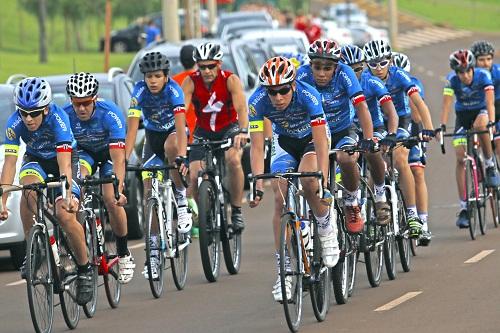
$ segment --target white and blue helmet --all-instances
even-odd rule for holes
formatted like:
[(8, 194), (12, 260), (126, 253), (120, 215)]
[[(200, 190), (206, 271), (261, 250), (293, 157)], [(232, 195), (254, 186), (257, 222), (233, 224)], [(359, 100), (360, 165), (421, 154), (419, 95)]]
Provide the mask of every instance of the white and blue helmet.
[(40, 78), (34, 77), (28, 77), (19, 82), (16, 87), (14, 93), (14, 104), (18, 107), (25, 110), (30, 110), (39, 109), (47, 106), (52, 100), (52, 94), (50, 86), (46, 80)]
[(341, 61), (348, 65), (351, 65), (363, 62), (365, 59), (364, 53), (362, 49), (357, 46), (353, 45), (346, 45), (341, 48)]
[(408, 56), (402, 53), (397, 52), (393, 52), (392, 55), (392, 60), (394, 65), (401, 68), (407, 72), (410, 72), (411, 68), (410, 60), (409, 60)]

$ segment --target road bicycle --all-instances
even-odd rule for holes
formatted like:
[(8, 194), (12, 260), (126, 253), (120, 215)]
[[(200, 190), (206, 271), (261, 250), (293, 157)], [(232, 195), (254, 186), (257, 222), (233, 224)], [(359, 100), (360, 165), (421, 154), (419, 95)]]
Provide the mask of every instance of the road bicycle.
[[(319, 191), (319, 198), (323, 197), (322, 172), (288, 172), (286, 173), (268, 173), (255, 176), (250, 178), (250, 200), (253, 201), (255, 197), (254, 189), (256, 179), (274, 179), (286, 181), (287, 185), (286, 193), (282, 193), (284, 208), (280, 223), (280, 247), (279, 252), (281, 260), (279, 270), (283, 298), (282, 302), (288, 327), (292, 332), (296, 332), (299, 328), (302, 316), (303, 290), (308, 288), (314, 313), (317, 321), (323, 321), (329, 309), (330, 289), (330, 270), (323, 263), (317, 223), (303, 196), (299, 178), (308, 177), (314, 177), (318, 179)], [(308, 241), (303, 238), (301, 224), (306, 222), (310, 225)], [(286, 290), (286, 281), (291, 281), (292, 289), (291, 296), (289, 299)], [(288, 261), (286, 256), (289, 256), (290, 267), (286, 267)]]
[[(152, 294), (156, 298), (161, 297), (163, 291), (164, 281), (164, 277), (163, 273), (166, 269), (171, 268), (175, 286), (178, 290), (182, 290), (185, 286), (188, 268), (188, 247), (191, 241), (189, 233), (180, 233), (178, 229), (178, 219), (177, 221), (178, 204), (174, 195), (175, 191), (174, 184), (169, 177), (169, 170), (179, 168), (175, 165), (160, 165), (147, 167), (137, 166), (128, 166), (126, 171), (135, 171), (148, 174), (151, 178), (151, 190), (145, 204), (146, 232), (145, 240), (146, 246), (146, 258), (147, 276)], [(156, 263), (158, 265), (157, 270), (158, 276), (154, 275)], [(167, 260), (171, 262), (167, 268)]]
[(223, 256), (229, 274), (238, 274), (241, 263), (241, 232), (233, 229), (231, 221), (231, 201), (229, 189), (229, 180), (226, 176), (225, 157), (225, 151), (231, 147), (233, 143), (231, 137), (223, 140), (212, 141), (204, 140), (189, 144), (188, 151), (193, 147), (203, 147), (205, 154), (203, 159), (204, 165), (198, 176), (199, 243), (204, 275), (209, 282), (215, 282), (218, 278), (220, 270), (220, 248), (222, 243)]
[[(36, 210), (33, 217), (34, 222), (27, 239), (27, 251), (26, 272), (27, 290), (30, 313), (34, 328), (37, 333), (46, 333), (52, 331), (54, 312), (54, 307), (60, 304), (66, 326), (71, 329), (77, 328), (80, 317), (80, 308), (76, 301), (76, 292), (77, 269), (76, 258), (71, 248), (66, 234), (60, 226), (55, 214), (53, 202), (54, 194), (47, 190), (59, 188), (62, 194), (62, 198), (66, 201), (67, 180), (64, 175), (59, 178), (50, 178), (46, 182), (23, 185), (1, 185), (0, 190), (0, 197), (6, 193), (16, 191), (23, 191), (25, 195), (35, 191), (37, 197), (36, 202)], [(58, 294), (60, 303), (54, 304), (54, 294)], [(52, 230), (47, 223), (47, 219), (52, 225)], [(4, 209), (0, 201), (0, 210)]]

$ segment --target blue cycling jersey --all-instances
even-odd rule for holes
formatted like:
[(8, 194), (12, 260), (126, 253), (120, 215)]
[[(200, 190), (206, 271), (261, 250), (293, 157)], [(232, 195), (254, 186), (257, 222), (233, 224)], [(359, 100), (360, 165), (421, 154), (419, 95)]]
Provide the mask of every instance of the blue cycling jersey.
[(382, 127), (384, 124), (383, 113), (380, 107), (382, 104), (388, 101), (391, 101), (391, 97), (383, 82), (376, 77), (365, 71), (362, 74), (360, 78), (360, 82), (372, 120), (373, 128)]
[(143, 117), (144, 127), (149, 130), (160, 132), (168, 132), (175, 126), (174, 119), (174, 114), (181, 112), (185, 112), (184, 101), (184, 95), (180, 86), (170, 78), (163, 89), (159, 94), (152, 94), (144, 81), (140, 81), (135, 85), (128, 114), (128, 117)]
[(411, 76), (411, 79), (412, 81), (418, 89), (419, 91), (419, 93), (423, 100), (424, 98), (425, 100), (425, 90), (422, 82), (417, 78), (413, 76)]
[[(493, 83), (495, 91), (495, 101), (500, 101), (500, 64), (494, 64), (492, 65), (491, 74)], [(496, 110), (497, 114), (500, 110)]]
[(418, 91), (418, 89), (408, 73), (402, 69), (394, 66), (391, 66), (388, 71), (387, 78), (383, 80), (387, 89), (390, 93), (396, 110), (399, 117), (409, 116), (411, 112), (409, 101), (409, 96), (414, 93)]
[(110, 144), (123, 143), (126, 135), (126, 129), (125, 120), (122, 112), (114, 103), (103, 100), (97, 100), (94, 112), (91, 118), (87, 121), (81, 121), (75, 112), (72, 104), (68, 104), (64, 108), (69, 117), (72, 131), (77, 142), (78, 147), (91, 152), (98, 152), (108, 148)]
[(304, 65), (299, 68), (297, 74), (297, 80), (307, 83), (316, 88), (321, 93), (324, 110), (328, 124), (332, 133), (337, 133), (348, 128), (352, 125), (354, 119), (355, 113), (354, 105), (364, 100), (363, 92), (359, 82), (354, 72), (351, 67), (342, 63), (338, 63), (337, 67), (330, 83), (323, 87), (317, 86), (313, 77), (311, 65)]
[(277, 134), (295, 138), (303, 138), (311, 134), (311, 126), (326, 124), (321, 100), (321, 96), (315, 88), (303, 82), (296, 81), (296, 87), (290, 104), (285, 110), (281, 111), (276, 110), (272, 105), (265, 87), (260, 86), (252, 95), (249, 100), (249, 112), (250, 132), (254, 132), (263, 131), (263, 123), (264, 117), (268, 118), (273, 124), (273, 132)]
[(17, 157), (21, 138), (26, 143), (26, 152), (30, 155), (44, 159), (51, 159), (56, 157), (58, 152), (71, 152), (76, 146), (76, 141), (72, 133), (68, 116), (62, 109), (55, 104), (50, 104), (48, 113), (44, 118), (39, 128), (34, 131), (29, 131), (18, 112), (13, 113), (9, 118), (6, 125), (5, 142), (5, 155), (13, 155)]
[(443, 93), (448, 96), (453, 96), (454, 94), (456, 98), (455, 105), (455, 112), (473, 111), (486, 109), (485, 90), (493, 90), (493, 85), (490, 72), (484, 69), (478, 68), (474, 68), (472, 83), (470, 85), (466, 85), (461, 82), (457, 74), (453, 71), (448, 74), (447, 79)]

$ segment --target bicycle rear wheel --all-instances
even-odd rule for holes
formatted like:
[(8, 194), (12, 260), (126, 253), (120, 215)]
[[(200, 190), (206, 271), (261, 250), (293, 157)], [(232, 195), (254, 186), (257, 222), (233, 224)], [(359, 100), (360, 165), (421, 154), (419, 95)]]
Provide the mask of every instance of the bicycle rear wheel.
[[(280, 274), (281, 288), (283, 300), (282, 302), (284, 309), (286, 319), (289, 329), (293, 332), (297, 332), (300, 324), (302, 313), (302, 309), (303, 273), (303, 269), (300, 226), (292, 218), (290, 214), (284, 214), (281, 219), (280, 234)], [(286, 292), (286, 282), (291, 282), (291, 294), (289, 298)], [(290, 267), (286, 267), (288, 262)], [(289, 261), (286, 259), (289, 255)]]
[(486, 181), (484, 170), (481, 159), (477, 155), (475, 159), (478, 167), (476, 167), (478, 178), (479, 176), (478, 183), (478, 207), (479, 215), (478, 213), (479, 221), (479, 225), (482, 236), (486, 234), (487, 225), (486, 218), (486, 209), (489, 201), (493, 200), (492, 196), (488, 195), (490, 194), (489, 188), (486, 185), (485, 181)]
[(350, 261), (348, 256), (350, 251), (348, 244), (348, 235), (345, 229), (345, 218), (342, 209), (337, 209), (337, 216), (338, 240), (340, 252), (340, 257), (338, 263), (332, 268), (332, 279), (334, 295), (337, 303), (340, 304), (345, 304), (348, 300), (348, 273), (350, 269), (349, 265)]
[(85, 314), (88, 318), (92, 318), (95, 314), (97, 306), (98, 290), (98, 268), (100, 259), (98, 254), (97, 245), (98, 241), (96, 227), (96, 220), (94, 215), (86, 211), (81, 213), (82, 217), (81, 221), (84, 228), (86, 245), (87, 245), (87, 254), (90, 262), (92, 266), (93, 273), (92, 277), (93, 281), (93, 286), (92, 297), (91, 301), (84, 305), (83, 308)]
[(231, 206), (229, 193), (224, 189), (224, 205), (225, 215), (224, 230), (221, 235), (222, 245), (225, 263), (227, 269), (230, 274), (236, 274), (239, 272), (241, 261), (241, 237), (242, 235), (241, 231), (235, 232), (230, 228), (231, 222)]
[(358, 254), (357, 248), (358, 236), (356, 235), (348, 235), (348, 241), (350, 252), (347, 257), (349, 262), (348, 264), (349, 270), (347, 276), (348, 296), (351, 297), (354, 291), (357, 268)]
[(59, 296), (62, 313), (66, 324), (68, 328), (73, 329), (77, 327), (80, 317), (80, 306), (76, 303), (77, 285), (77, 281), (76, 260), (69, 247), (69, 245), (65, 238), (64, 234), (61, 233), (59, 245), (59, 256), (61, 264), (60, 273), (59, 275), (61, 280), (60, 284), (61, 288), (59, 291)]
[(317, 229), (317, 224), (316, 220), (313, 224), (314, 225), (313, 242), (313, 256), (311, 262), (311, 277), (310, 294), (313, 311), (316, 318), (319, 322), (324, 321), (328, 312), (330, 304), (330, 269), (322, 264), (322, 255), (321, 246)]
[[(161, 239), (160, 230), (160, 220), (158, 203), (154, 198), (147, 201), (146, 212), (146, 220), (147, 226), (145, 244), (146, 242), (146, 260), (147, 272), (150, 288), (152, 293), (155, 298), (161, 297), (163, 291), (164, 281), (163, 277), (164, 273), (165, 263), (162, 246), (160, 243)], [(155, 268), (158, 276), (153, 275)], [(152, 266), (157, 260), (156, 267)], [(157, 239), (153, 243), (152, 239)]]
[(498, 188), (492, 188), (494, 189), (490, 189), (490, 197), (491, 195), (490, 203), (492, 214), (492, 218), (494, 225), (495, 228), (498, 228), (498, 226), (500, 218), (500, 199), (499, 192), (500, 192)]
[(364, 206), (366, 219), (365, 227), (360, 237), (360, 247), (363, 252), (368, 280), (372, 287), (377, 287), (380, 285), (382, 273), (383, 261), (384, 234), (381, 226), (377, 225), (377, 219), (374, 199), (371, 191), (368, 191), (367, 200)]
[(211, 182), (208, 179), (201, 182), (199, 189), (199, 204), (199, 242), (201, 258), (205, 277), (210, 282), (215, 282), (218, 278), (220, 267), (220, 229), (217, 225), (218, 206), (217, 201), (217, 193)]
[(478, 199), (476, 195), (476, 189), (478, 185), (475, 180), (475, 173), (469, 160), (466, 162), (465, 185), (467, 203), (467, 210), (469, 218), (469, 232), (472, 240), (476, 240), (478, 226), (479, 212)]
[(44, 333), (51, 332), (53, 323), (54, 307), (53, 293), (54, 291), (52, 266), (50, 260), (49, 247), (47, 237), (43, 232), (40, 226), (36, 225), (31, 228), (27, 242), (27, 260), (26, 264), (27, 284), (27, 290), (29, 306), (32, 321), (34, 328), (37, 333)]
[(171, 207), (170, 205), (171, 212), (167, 212), (172, 218), (172, 228), (173, 244), (175, 252), (174, 257), (170, 259), (172, 274), (175, 286), (178, 290), (182, 290), (185, 286), (186, 281), (187, 277), (188, 267), (188, 249), (190, 241), (187, 234), (181, 234), (178, 229), (177, 211), (175, 203), (172, 202)]
[(397, 215), (398, 217), (399, 233), (396, 237), (400, 259), (401, 264), (404, 272), (410, 272), (411, 256), (411, 240), (408, 234), (409, 230), (407, 223), (406, 206), (403, 194), (398, 186), (396, 192), (397, 194), (397, 205), (398, 211)]
[(116, 238), (111, 228), (109, 221), (109, 217), (105, 207), (99, 208), (102, 210), (101, 217), (101, 224), (104, 238), (103, 247), (103, 255), (108, 266), (108, 272), (103, 275), (105, 290), (108, 302), (111, 308), (117, 308), (121, 298), (121, 285), (118, 281), (119, 273), (119, 269), (117, 259)]

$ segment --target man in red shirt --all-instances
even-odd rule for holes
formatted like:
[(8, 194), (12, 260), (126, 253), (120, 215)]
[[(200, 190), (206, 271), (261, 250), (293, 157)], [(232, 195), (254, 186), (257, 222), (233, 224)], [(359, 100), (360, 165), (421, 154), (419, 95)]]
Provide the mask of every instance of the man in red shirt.
[[(185, 97), (185, 105), (193, 104), (197, 119), (194, 134), (194, 140), (221, 140), (229, 137), (233, 138), (233, 147), (226, 151), (225, 161), (228, 169), (228, 178), (230, 186), (232, 214), (231, 218), (233, 230), (244, 230), (244, 224), (241, 212), (241, 203), (243, 195), (244, 177), (241, 161), (243, 151), (242, 147), (248, 138), (248, 116), (246, 100), (241, 81), (235, 74), (221, 69), (223, 53), (219, 44), (209, 42), (200, 45), (194, 49), (193, 57), (196, 62), (198, 69), (186, 78), (183, 82), (182, 87)], [(201, 161), (205, 155), (202, 147), (193, 147), (189, 154), (190, 189), (192, 196), (197, 200), (197, 181), (198, 173), (202, 167)]]

